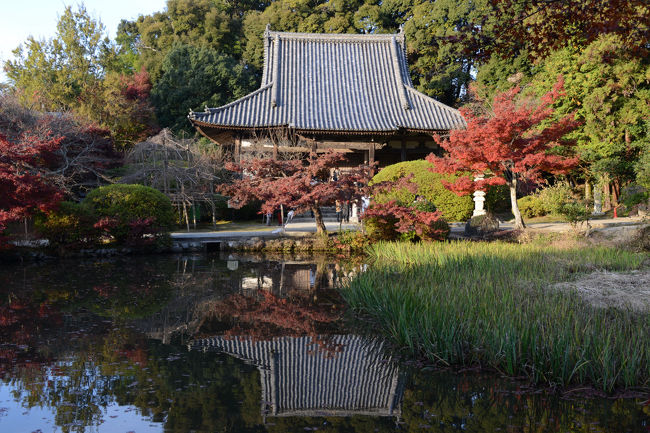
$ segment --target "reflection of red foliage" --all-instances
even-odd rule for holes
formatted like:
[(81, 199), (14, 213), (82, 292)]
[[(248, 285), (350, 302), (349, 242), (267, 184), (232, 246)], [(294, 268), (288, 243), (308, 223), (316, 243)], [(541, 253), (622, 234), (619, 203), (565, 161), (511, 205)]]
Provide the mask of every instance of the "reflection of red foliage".
[(142, 348), (136, 348), (134, 349), (130, 349), (121, 351), (120, 354), (126, 357), (130, 361), (137, 365), (141, 366), (145, 366), (148, 361), (148, 354), (146, 350)]
[(307, 296), (300, 294), (285, 299), (277, 297), (268, 292), (262, 292), (262, 299), (235, 294), (226, 299), (220, 306), (218, 316), (222, 320), (230, 319), (232, 326), (224, 335), (229, 336), (247, 336), (256, 340), (268, 339), (277, 336), (301, 336), (308, 335), (322, 349), (332, 354), (338, 352), (342, 349), (339, 345), (333, 343), (325, 336), (319, 334), (324, 333), (327, 326), (332, 326), (341, 319), (342, 311), (339, 305), (313, 303)]
[(116, 294), (117, 290), (119, 289), (115, 286), (110, 286), (106, 284), (101, 284), (103, 285), (94, 286), (93, 289), (100, 297), (105, 298), (109, 298)]
[(12, 301), (0, 306), (0, 378), (19, 363), (22, 368), (36, 368), (40, 366), (41, 362), (45, 362), (40, 354), (25, 348), (33, 348), (39, 346), (34, 341), (41, 329), (52, 329), (62, 325), (62, 316), (51, 305), (44, 303), (30, 303), (20, 299), (12, 299)]

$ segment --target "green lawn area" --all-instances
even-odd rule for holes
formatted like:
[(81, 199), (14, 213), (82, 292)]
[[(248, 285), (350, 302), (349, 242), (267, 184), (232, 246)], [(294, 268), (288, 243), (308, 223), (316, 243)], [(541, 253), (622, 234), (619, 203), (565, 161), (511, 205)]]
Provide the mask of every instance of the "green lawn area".
[(352, 308), (375, 323), (378, 329), (398, 346), (441, 365), (488, 367), (512, 376), (526, 375), (536, 382), (550, 384), (590, 383), (608, 392), (619, 387), (650, 386), (650, 314), (612, 308), (595, 308), (574, 292), (550, 289), (554, 283), (571, 280), (582, 274), (596, 270), (627, 271), (642, 268), (649, 255), (599, 247), (568, 244), (555, 246), (547, 239), (526, 244), (470, 242), (412, 244), (408, 243), (378, 243), (370, 251), (371, 267), (341, 290)]

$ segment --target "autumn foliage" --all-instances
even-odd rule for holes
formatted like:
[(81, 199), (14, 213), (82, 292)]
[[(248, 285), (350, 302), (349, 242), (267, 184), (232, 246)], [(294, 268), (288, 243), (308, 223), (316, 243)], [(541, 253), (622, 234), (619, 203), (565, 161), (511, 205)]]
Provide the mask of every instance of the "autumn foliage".
[(544, 95), (538, 103), (528, 100), (517, 99), (521, 92), (519, 86), (494, 96), (489, 112), (477, 113), (467, 109), (460, 109), (467, 123), (466, 129), (450, 131), (449, 138), (434, 137), (439, 145), (446, 151), (446, 156), (438, 157), (432, 154), (427, 157), (428, 161), (434, 164), (436, 170), (444, 173), (469, 172), (470, 175), (461, 177), (452, 183), (447, 183), (446, 187), (460, 195), (470, 193), (476, 190), (484, 190), (487, 186), (508, 184), (510, 191), (512, 210), (519, 228), (524, 226), (516, 202), (516, 191), (518, 182), (525, 181), (541, 182), (543, 173), (564, 174), (578, 163), (578, 158), (566, 154), (572, 143), (562, 138), (578, 125), (572, 113), (554, 123), (546, 124), (553, 114), (552, 105), (563, 92), (563, 80), (560, 78), (552, 90)]
[[(47, 211), (53, 208), (61, 199), (61, 195), (56, 188), (52, 186), (42, 174), (43, 169), (59, 146), (61, 138), (52, 138), (44, 140), (37, 137), (26, 135), (22, 136), (16, 141), (11, 141), (4, 135), (0, 134), (0, 233), (6, 228), (7, 223), (32, 215), (36, 210)], [(0, 247), (4, 244), (0, 238)]]
[(240, 208), (251, 201), (258, 200), (262, 202), (261, 213), (272, 213), (282, 206), (294, 209), (296, 213), (313, 210), (319, 234), (325, 232), (325, 226), (322, 219), (320, 207), (334, 204), (336, 200), (358, 200), (363, 192), (360, 186), (366, 184), (370, 176), (370, 167), (361, 167), (343, 172), (336, 180), (330, 179), (330, 170), (336, 167), (344, 158), (341, 153), (331, 151), (319, 155), (313, 154), (305, 161), (296, 159), (290, 160), (256, 159), (225, 165), (228, 170), (242, 173), (242, 177), (227, 185), (220, 186), (218, 191), (230, 196), (229, 204), (235, 208)]
[[(422, 240), (429, 241), (442, 240), (446, 239), (449, 233), (449, 228), (440, 211), (430, 209), (435, 207), (426, 202), (427, 206), (420, 206), (420, 203), (401, 203), (395, 200), (391, 200), (387, 202), (373, 202), (363, 215), (368, 235), (374, 240), (393, 240), (397, 234), (410, 234)], [(386, 181), (373, 185), (373, 196), (377, 194), (389, 194), (393, 191), (404, 189), (414, 194), (418, 193), (418, 186), (410, 180), (414, 177), (410, 174), (394, 181)]]
[(496, 44), (497, 49), (507, 52), (513, 52), (525, 44), (533, 55), (544, 55), (569, 43), (584, 42), (591, 43), (603, 34), (615, 34), (624, 38), (625, 44), (643, 54), (647, 54), (649, 38), (648, 28), (650, 24), (650, 8), (645, 0), (491, 0), (495, 12), (499, 16), (511, 17), (510, 19), (497, 21), (495, 32), (500, 37)]

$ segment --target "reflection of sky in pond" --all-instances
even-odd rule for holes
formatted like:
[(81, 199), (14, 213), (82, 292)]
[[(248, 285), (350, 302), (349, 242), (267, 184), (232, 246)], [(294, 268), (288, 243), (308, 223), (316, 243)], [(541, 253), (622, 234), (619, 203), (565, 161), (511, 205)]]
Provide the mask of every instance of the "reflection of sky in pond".
[[(64, 432), (62, 428), (55, 425), (54, 420), (56, 409), (51, 407), (41, 408), (42, 407), (25, 408), (12, 395), (13, 387), (5, 385), (0, 383), (0, 431), (4, 433), (34, 432), (40, 430), (44, 432)], [(121, 406), (115, 403), (109, 403), (102, 411), (103, 422), (93, 427), (91, 431), (99, 433), (109, 433), (133, 431), (137, 433), (159, 432), (163, 431), (163, 424), (153, 422), (140, 414), (139, 410), (133, 406)], [(82, 426), (68, 426), (72, 432)]]

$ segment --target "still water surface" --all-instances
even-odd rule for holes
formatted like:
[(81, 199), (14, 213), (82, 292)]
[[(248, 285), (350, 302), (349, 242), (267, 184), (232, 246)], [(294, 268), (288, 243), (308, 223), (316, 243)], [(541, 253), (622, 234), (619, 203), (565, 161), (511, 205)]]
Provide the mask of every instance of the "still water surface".
[(321, 257), (280, 257), (196, 255), (184, 256), (127, 257), (0, 266), (0, 432), (303, 432), (307, 431), (346, 432), (430, 431), (435, 432), (650, 432), (650, 407), (639, 399), (563, 399), (547, 393), (524, 392), (523, 384), (490, 375), (441, 371), (400, 365), (382, 342), (346, 321), (344, 305), (333, 286), (363, 269), (363, 265), (350, 260), (338, 261)]

